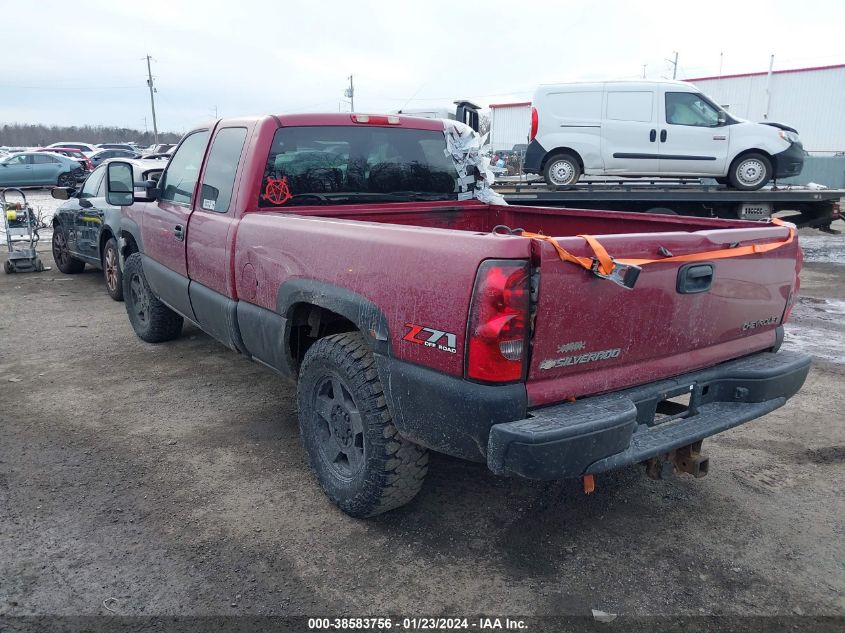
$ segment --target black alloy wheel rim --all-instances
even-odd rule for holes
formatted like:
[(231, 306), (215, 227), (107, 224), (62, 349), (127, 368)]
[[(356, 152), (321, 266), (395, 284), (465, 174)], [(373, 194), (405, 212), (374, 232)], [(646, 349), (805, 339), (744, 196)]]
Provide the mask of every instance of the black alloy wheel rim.
[(316, 434), (317, 444), (321, 459), (337, 476), (344, 480), (350, 480), (363, 469), (365, 458), (364, 433), (362, 417), (346, 384), (338, 376), (329, 375), (318, 381), (314, 394), (314, 411), (316, 419)]
[(150, 303), (150, 297), (139, 275), (135, 273), (130, 280), (130, 294), (132, 305), (132, 310), (141, 324), (145, 324), (149, 321)]

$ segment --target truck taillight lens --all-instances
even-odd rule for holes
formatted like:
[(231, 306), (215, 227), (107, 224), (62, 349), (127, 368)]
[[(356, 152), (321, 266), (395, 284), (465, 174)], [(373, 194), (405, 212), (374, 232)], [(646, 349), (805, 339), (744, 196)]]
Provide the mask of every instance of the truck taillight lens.
[(482, 263), (477, 276), (470, 313), (468, 332), (467, 378), (490, 382), (513, 382), (523, 378), (527, 353), (529, 306), (529, 271), (527, 262), (512, 260), (489, 260)]
[(536, 108), (532, 106), (531, 109), (531, 124), (529, 137), (529, 141), (533, 141), (536, 136), (538, 129), (539, 122), (538, 113)]

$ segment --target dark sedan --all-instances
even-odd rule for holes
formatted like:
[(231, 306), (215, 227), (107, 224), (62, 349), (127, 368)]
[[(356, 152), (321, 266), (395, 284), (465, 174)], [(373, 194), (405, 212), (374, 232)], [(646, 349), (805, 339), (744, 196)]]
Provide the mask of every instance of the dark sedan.
[[(123, 300), (122, 277), (119, 259), (118, 240), (120, 233), (121, 208), (108, 205), (105, 196), (105, 176), (107, 165), (103, 163), (89, 175), (80, 189), (69, 187), (57, 187), (52, 190), (53, 198), (67, 201), (54, 213), (53, 228), (52, 253), (58, 269), (64, 274), (74, 274), (82, 272), (87, 264), (102, 269), (109, 295), (117, 301)], [(161, 161), (130, 160), (134, 171), (134, 180), (138, 182), (158, 178), (164, 167)]]
[(99, 166), (103, 161), (114, 158), (125, 159), (133, 159), (140, 158), (140, 154), (136, 152), (122, 149), (102, 149), (92, 154), (89, 158), (95, 167)]

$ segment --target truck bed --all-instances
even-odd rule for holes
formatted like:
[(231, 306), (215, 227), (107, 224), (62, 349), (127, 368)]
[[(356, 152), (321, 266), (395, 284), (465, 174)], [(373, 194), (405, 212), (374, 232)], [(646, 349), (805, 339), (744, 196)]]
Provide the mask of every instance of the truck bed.
[[(236, 269), (247, 263), (272, 274), (267, 293), (254, 299), (270, 309), (276, 302), (275, 289), (292, 278), (323, 280), (362, 294), (376, 306), (389, 306), (391, 354), (404, 361), (432, 366), (447, 374), (463, 376), (466, 332), (449, 329), (467, 322), (478, 262), (487, 259), (527, 259), (532, 263), (537, 287), (527, 380), (529, 402), (535, 406), (636, 385), (704, 367), (775, 346), (777, 329), (795, 288), (797, 241), (771, 252), (714, 261), (712, 287), (698, 294), (678, 294), (676, 285), (683, 263), (657, 263), (645, 266), (633, 290), (624, 288), (561, 259), (551, 244), (510, 235), (492, 234), (497, 224), (552, 236), (575, 256), (589, 257), (594, 254), (580, 234), (594, 234), (614, 258), (660, 258), (666, 250), (676, 256), (715, 251), (741, 244), (761, 244), (785, 240), (789, 229), (762, 222), (509, 206), (488, 206), (479, 203), (309, 207), (295, 213), (248, 213), (238, 232), (238, 241), (251, 246), (237, 257)], [(446, 354), (403, 342), (407, 323), (454, 333), (458, 354)], [(283, 261), (264, 261), (275, 252), (287, 253)]]

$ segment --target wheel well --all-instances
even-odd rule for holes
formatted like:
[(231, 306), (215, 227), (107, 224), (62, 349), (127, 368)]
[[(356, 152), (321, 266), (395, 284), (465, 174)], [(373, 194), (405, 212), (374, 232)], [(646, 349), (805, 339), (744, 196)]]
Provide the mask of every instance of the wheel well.
[(123, 248), (123, 255), (124, 259), (128, 258), (132, 254), (139, 251), (136, 240), (132, 234), (124, 231), (120, 234), (126, 244)]
[(358, 331), (359, 329), (354, 323), (345, 317), (320, 306), (307, 303), (296, 303), (289, 309), (289, 351), (297, 369), (301, 364), (308, 349), (318, 340), (324, 337), (335, 334)]
[(546, 153), (539, 170), (542, 172), (544, 170), (547, 163), (550, 159), (557, 155), (564, 154), (568, 154), (574, 157), (578, 162), (582, 172), (583, 172), (584, 168), (583, 160), (578, 152), (568, 147), (560, 147)]
[(99, 240), (99, 247), (100, 257), (102, 258), (104, 248), (106, 243), (109, 239), (113, 237), (113, 233), (107, 229), (102, 231)]
[[(737, 161), (741, 159), (741, 158), (750, 154), (761, 154), (769, 160), (773, 170), (773, 172), (776, 172), (776, 161), (774, 157), (765, 150), (753, 148), (745, 150), (736, 155), (732, 160), (728, 168), (728, 173), (729, 175)], [(773, 174), (771, 176), (773, 179)]]

